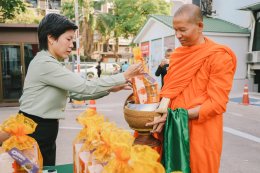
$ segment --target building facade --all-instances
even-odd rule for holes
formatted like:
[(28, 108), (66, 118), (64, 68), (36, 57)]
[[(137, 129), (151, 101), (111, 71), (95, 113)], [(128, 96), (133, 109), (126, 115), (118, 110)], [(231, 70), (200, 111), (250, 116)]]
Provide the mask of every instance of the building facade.
[(16, 103), (20, 97), (22, 93), (23, 86), (23, 82), (26, 74), (29, 63), (38, 51), (38, 42), (37, 29), (38, 25), (11, 24), (0, 24), (0, 84), (0, 107), (1, 105), (5, 106), (12, 105), (12, 101)]
[[(235, 76), (232, 92), (237, 93), (243, 91), (243, 87), (248, 81), (246, 77), (247, 71), (246, 57), (249, 49), (250, 31), (247, 29), (223, 20), (215, 18), (204, 17), (204, 28), (203, 32), (205, 36), (221, 44), (226, 45), (234, 51), (237, 56), (238, 62), (238, 67)], [(146, 58), (150, 71), (153, 76), (157, 68), (164, 56), (165, 51), (169, 48), (173, 49), (181, 45), (175, 37), (175, 33), (172, 27), (173, 16), (151, 15), (141, 30), (135, 38), (134, 42), (139, 44), (142, 50), (143, 45), (149, 48), (149, 53), (146, 53)], [(157, 78), (159, 85), (161, 78)]]

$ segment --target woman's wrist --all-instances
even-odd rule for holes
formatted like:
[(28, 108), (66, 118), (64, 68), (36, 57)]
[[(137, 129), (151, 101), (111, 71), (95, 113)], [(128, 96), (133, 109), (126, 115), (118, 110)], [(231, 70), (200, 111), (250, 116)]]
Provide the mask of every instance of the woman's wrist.
[(126, 70), (124, 73), (123, 71), (123, 74), (126, 80), (130, 79), (131, 78), (131, 74), (130, 76), (129, 74)]

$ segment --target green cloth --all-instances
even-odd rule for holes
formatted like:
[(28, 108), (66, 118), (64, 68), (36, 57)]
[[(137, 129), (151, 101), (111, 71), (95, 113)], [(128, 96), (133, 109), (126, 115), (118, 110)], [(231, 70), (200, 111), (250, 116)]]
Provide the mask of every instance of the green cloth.
[(57, 173), (73, 173), (73, 164), (67, 164), (63, 165), (51, 166), (45, 166), (43, 170), (47, 170), (56, 169), (57, 171)]
[(164, 135), (163, 148), (162, 163), (165, 167), (166, 173), (170, 173), (173, 171), (181, 171), (184, 173), (190, 173), (190, 156), (189, 139), (188, 118), (188, 114), (187, 110), (180, 108), (173, 110), (168, 108), (168, 114), (167, 119), (165, 124)]

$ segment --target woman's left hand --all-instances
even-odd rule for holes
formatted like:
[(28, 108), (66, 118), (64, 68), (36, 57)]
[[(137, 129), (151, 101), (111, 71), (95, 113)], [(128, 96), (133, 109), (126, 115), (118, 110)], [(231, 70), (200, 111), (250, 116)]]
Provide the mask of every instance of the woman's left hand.
[(121, 90), (131, 90), (132, 89), (132, 85), (129, 83), (124, 84), (115, 86), (114, 86), (110, 89), (107, 91), (112, 92), (117, 92)]

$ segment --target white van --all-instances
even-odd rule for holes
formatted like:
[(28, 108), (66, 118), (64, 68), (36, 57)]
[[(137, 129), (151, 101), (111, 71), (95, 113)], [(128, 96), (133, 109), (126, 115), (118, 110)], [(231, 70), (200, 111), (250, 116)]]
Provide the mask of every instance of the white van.
[(112, 74), (116, 74), (120, 72), (121, 70), (120, 64), (119, 66), (117, 63), (112, 62), (110, 63), (111, 62), (105, 63), (101, 62), (102, 75), (103, 74), (107, 74), (111, 75)]
[[(98, 77), (97, 72), (96, 66), (99, 64), (95, 62), (93, 63), (81, 63), (80, 66), (80, 74), (83, 78), (88, 79), (96, 78)], [(121, 67), (116, 63), (109, 63), (111, 62), (105, 63), (101, 62), (101, 67), (102, 73), (100, 74), (104, 75), (108, 75), (120, 73)], [(74, 67), (75, 71), (77, 70), (76, 66)]]

